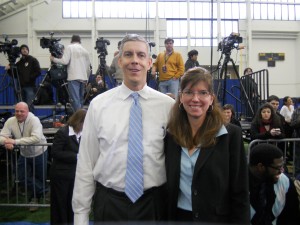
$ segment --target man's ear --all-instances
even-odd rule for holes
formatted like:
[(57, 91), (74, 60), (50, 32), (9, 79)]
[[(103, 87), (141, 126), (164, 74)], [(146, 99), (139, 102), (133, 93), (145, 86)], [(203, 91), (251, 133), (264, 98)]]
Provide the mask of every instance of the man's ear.
[(118, 60), (118, 65), (121, 69), (121, 57), (119, 57)]
[(258, 163), (256, 166), (257, 170), (260, 172), (264, 172), (266, 168), (266, 166), (261, 163)]
[(152, 65), (152, 58), (150, 56), (148, 65), (148, 69), (149, 71)]

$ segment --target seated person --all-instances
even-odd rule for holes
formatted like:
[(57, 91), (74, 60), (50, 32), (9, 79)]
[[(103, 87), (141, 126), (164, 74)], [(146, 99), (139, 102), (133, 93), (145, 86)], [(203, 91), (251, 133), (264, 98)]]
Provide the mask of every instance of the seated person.
[(298, 195), (293, 181), (283, 173), (284, 163), (282, 151), (277, 147), (275, 145), (263, 143), (264, 144), (259, 144), (253, 147), (250, 153), (249, 166), (249, 185), (250, 199), (251, 225), (294, 225), (299, 224), (300, 218)]
[(267, 103), (271, 104), (276, 113), (276, 115), (278, 115), (279, 116), (284, 127), (285, 127), (285, 120), (284, 116), (281, 115), (278, 109), (279, 108), (279, 104), (280, 100), (278, 96), (274, 95), (272, 95), (267, 98)]
[(285, 96), (283, 99), (283, 105), (280, 110), (280, 114), (285, 118), (286, 125), (287, 123), (286, 130), (286, 136), (287, 138), (291, 138), (292, 137), (293, 129), (290, 125), (292, 116), (294, 109), (294, 104), (292, 98), (288, 96)]
[(241, 125), (239, 121), (235, 118), (235, 111), (233, 105), (229, 104), (225, 104), (223, 107), (223, 113), (225, 121), (226, 124), (231, 123), (236, 125), (240, 127), (241, 127)]
[(88, 103), (95, 97), (99, 94), (100, 94), (106, 91), (108, 89), (106, 88), (101, 75), (99, 73), (97, 76), (96, 74), (95, 80), (91, 81), (92, 82), (87, 85), (86, 95), (85, 99), (87, 100), (84, 102), (88, 102)]
[(250, 132), (251, 136), (251, 140), (260, 139), (277, 139), (284, 138), (285, 136), (284, 129), (279, 117), (276, 114), (273, 108), (269, 103), (265, 103), (260, 107), (251, 123), (251, 128)]

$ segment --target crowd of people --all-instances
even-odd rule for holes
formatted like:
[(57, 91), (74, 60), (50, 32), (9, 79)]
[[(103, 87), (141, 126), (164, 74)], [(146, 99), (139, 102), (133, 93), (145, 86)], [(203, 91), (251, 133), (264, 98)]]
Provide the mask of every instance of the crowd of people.
[[(122, 79), (115, 88), (107, 90), (102, 76), (98, 73), (85, 98), (83, 93), (90, 74), (88, 54), (80, 44), (80, 37), (75, 34), (61, 59), (50, 56), (51, 61), (68, 65), (68, 84), (74, 112), (65, 125), (54, 136), (51, 154), (50, 189), (45, 183), (47, 168), (47, 148), (43, 146), (46, 142), (40, 121), (29, 109), (28, 103), (22, 101), (15, 105), (15, 115), (6, 121), (0, 135), (0, 143), (9, 151), (20, 147), (20, 155), (18, 161), (18, 178), (22, 186), (27, 184), (30, 188), (31, 202), (36, 205), (41, 197), (50, 193), (51, 217), (51, 225), (69, 224), (80, 225), (88, 225), (92, 210), (94, 223), (118, 221), (189, 221), (219, 224), (288, 225), (298, 224), (300, 220), (300, 205), (295, 183), (285, 169), (284, 150), (272, 143), (258, 144), (251, 148), (248, 163), (243, 138), (242, 127), (232, 105), (228, 104), (221, 107), (214, 92), (213, 78), (207, 70), (199, 66), (197, 50), (190, 51), (185, 67), (181, 55), (173, 49), (174, 40), (170, 37), (165, 40), (166, 50), (152, 63), (149, 44), (143, 37), (135, 34), (127, 34), (120, 43), (114, 60), (115, 72), (120, 70)], [(300, 108), (294, 108), (290, 97), (284, 97), (284, 107), (278, 112), (279, 100), (278, 96), (270, 96), (266, 103), (259, 106), (251, 124), (251, 140), (260, 139), (281, 139), (289, 136), (290, 129), (294, 129), (300, 138)], [(147, 74), (150, 69), (153, 76), (159, 75), (159, 92), (147, 86)], [(295, 175), (300, 171), (300, 157), (296, 150), (295, 157)], [(88, 111), (82, 109), (83, 102), (91, 95)], [(30, 176), (29, 183), (24, 182), (24, 174)], [(79, 58), (79, 54), (82, 58), (74, 64), (73, 57)], [(299, 144), (295, 147), (300, 150)]]

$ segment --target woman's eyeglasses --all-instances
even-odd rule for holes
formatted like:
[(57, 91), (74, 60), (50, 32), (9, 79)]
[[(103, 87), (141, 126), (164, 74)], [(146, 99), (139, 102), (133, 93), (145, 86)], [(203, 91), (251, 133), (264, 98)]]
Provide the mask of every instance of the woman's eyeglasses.
[(198, 98), (203, 99), (207, 98), (210, 94), (210, 92), (205, 90), (200, 91), (196, 91), (194, 92), (189, 90), (185, 90), (180, 93), (184, 94), (182, 95), (189, 98), (193, 98), (196, 95)]

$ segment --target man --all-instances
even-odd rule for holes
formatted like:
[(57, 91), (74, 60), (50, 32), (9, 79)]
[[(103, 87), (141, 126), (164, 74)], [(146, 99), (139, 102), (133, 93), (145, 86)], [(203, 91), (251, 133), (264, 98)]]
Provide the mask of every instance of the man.
[[(283, 131), (282, 129), (281, 133), (286, 134), (286, 130), (288, 125), (285, 121), (284, 115), (283, 117), (278, 110), (279, 106), (279, 97), (275, 95), (272, 95), (267, 98), (267, 102), (272, 106), (276, 113), (276, 114), (280, 119), (282, 125)], [(280, 142), (276, 145), (284, 152), (286, 151), (286, 147), (287, 147), (285, 143), (284, 142)]]
[[(48, 191), (45, 187), (45, 183), (47, 171), (47, 146), (30, 146), (35, 144), (40, 145), (46, 144), (47, 142), (43, 134), (42, 125), (37, 117), (29, 111), (28, 106), (25, 102), (19, 102), (15, 107), (15, 116), (8, 119), (0, 133), (0, 144), (5, 146), (6, 149), (11, 151), (18, 146), (20, 147), (20, 155), (18, 159), (18, 175), (17, 179), (24, 185), (25, 179), (25, 175), (27, 175), (27, 184), (30, 188), (31, 192), (31, 203), (36, 204), (38, 203), (38, 199), (43, 196)], [(29, 211), (36, 211), (38, 207), (30, 207)], [(27, 173), (24, 172), (27, 167)], [(32, 177), (34, 173), (36, 177)]]
[(50, 60), (55, 63), (59, 63), (67, 66), (68, 78), (67, 77), (68, 83), (68, 89), (69, 91), (71, 104), (74, 112), (83, 107), (84, 101), (84, 94), (87, 81), (90, 74), (90, 65), (89, 54), (87, 50), (82, 47), (81, 43), (81, 39), (79, 35), (73, 35), (71, 40), (71, 44), (67, 46), (65, 50), (62, 58), (54, 58), (51, 54)]
[[(18, 102), (22, 100), (28, 104), (28, 106), (32, 104), (35, 97), (35, 86), (36, 78), (40, 75), (41, 71), (40, 65), (38, 60), (29, 54), (29, 47), (24, 44), (20, 46), (21, 56), (20, 60), (16, 63), (16, 66), (21, 89), (22, 99), (18, 99)], [(11, 65), (7, 65), (6, 69), (10, 75), (12, 74), (11, 67)], [(17, 79), (16, 73), (14, 78)], [(19, 81), (14, 81), (17, 82)]]
[[(117, 54), (115, 55), (111, 64), (111, 65), (108, 70), (111, 75), (115, 80), (116, 82), (116, 86), (118, 86), (122, 84), (123, 78), (123, 72), (121, 68), (119, 67), (118, 62), (119, 56), (119, 52), (114, 54)], [(118, 49), (120, 49), (121, 42), (122, 41), (118, 42)]]
[(250, 153), (249, 170), (249, 184), (251, 212), (251, 225), (294, 225), (299, 224), (300, 219), (299, 204), (296, 190), (293, 181), (283, 173), (284, 163), (282, 151), (274, 145), (270, 144), (259, 144), (252, 148)]
[(284, 128), (285, 129), (287, 125), (285, 121), (284, 116), (282, 116), (278, 110), (279, 106), (279, 101), (280, 101), (278, 96), (274, 95), (272, 95), (268, 97), (267, 100), (268, 103), (271, 104), (276, 113), (276, 115), (278, 115), (279, 116), (281, 121)]
[(185, 71), (186, 71), (191, 68), (198, 67), (200, 66), (199, 62), (197, 60), (198, 55), (198, 51), (194, 49), (194, 50), (189, 51), (188, 54), (188, 59), (185, 64)]
[(165, 42), (165, 47), (166, 49), (164, 53), (162, 53), (158, 54), (157, 58), (155, 63), (153, 64), (151, 73), (154, 78), (156, 74), (156, 72), (159, 72), (159, 90), (163, 93), (171, 93), (175, 95), (176, 98), (178, 95), (179, 81), (180, 77), (184, 74), (184, 63), (181, 55), (179, 52), (175, 52), (173, 48), (174, 42), (175, 41), (171, 38), (166, 38), (164, 44)]
[[(119, 56), (119, 65), (122, 69), (124, 74), (124, 80), (121, 86), (111, 89), (93, 99), (86, 116), (81, 140), (72, 202), (75, 215), (74, 225), (87, 225), (91, 206), (92, 198), (94, 205), (94, 222), (103, 221), (161, 220), (165, 218), (165, 185), (166, 179), (163, 143), (169, 112), (174, 103), (173, 99), (166, 95), (156, 91), (146, 85), (147, 72), (150, 68), (152, 62), (147, 41), (143, 38), (134, 34), (127, 34), (122, 41)], [(141, 166), (138, 175), (139, 181), (129, 183), (130, 179), (132, 163), (134, 159)], [(140, 197), (133, 198), (129, 192), (132, 185), (143, 185), (138, 187)], [(132, 153), (132, 148), (138, 151), (139, 158), (126, 157)], [(139, 119), (136, 123), (136, 129), (131, 129), (134, 115)], [(135, 136), (136, 140), (131, 136), (138, 128), (140, 132)], [(142, 156), (139, 150), (143, 149)], [(135, 111), (139, 107), (139, 112)]]

